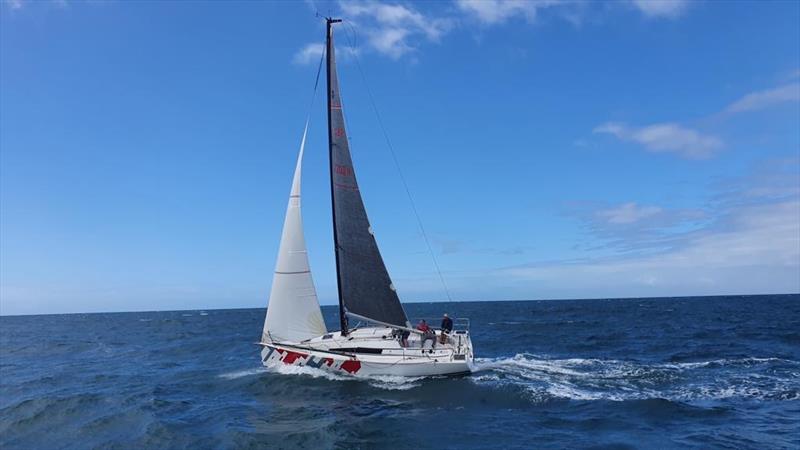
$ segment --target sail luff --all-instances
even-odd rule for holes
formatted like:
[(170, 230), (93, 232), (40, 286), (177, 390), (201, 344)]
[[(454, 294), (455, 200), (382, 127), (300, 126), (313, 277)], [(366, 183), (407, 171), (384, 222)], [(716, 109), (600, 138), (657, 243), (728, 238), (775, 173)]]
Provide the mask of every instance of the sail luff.
[(337, 269), (337, 284), (339, 292), (340, 320), (343, 334), (347, 333), (347, 312), (380, 322), (403, 326), (407, 325), (408, 321), (381, 256), (367, 216), (356, 178), (347, 137), (337, 75), (332, 25), (335, 21), (329, 18), (327, 42), (328, 122), (331, 190), (334, 230), (334, 240)]

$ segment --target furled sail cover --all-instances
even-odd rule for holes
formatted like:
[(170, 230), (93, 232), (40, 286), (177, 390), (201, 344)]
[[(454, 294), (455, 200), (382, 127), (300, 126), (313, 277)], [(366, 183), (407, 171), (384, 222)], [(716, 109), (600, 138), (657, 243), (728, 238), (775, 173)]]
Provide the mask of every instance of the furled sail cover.
[(407, 326), (407, 318), (381, 256), (371, 229), (356, 179), (346, 134), (335, 61), (332, 30), (328, 41), (329, 61), (329, 122), (330, 162), (335, 240), (338, 246), (336, 252), (341, 301), (346, 311), (379, 321), (400, 326)]
[(322, 316), (308, 261), (301, 214), (300, 196), (301, 186), (301, 169), (308, 122), (306, 122), (293, 180), (289, 202), (286, 213), (263, 332), (262, 341), (298, 342), (325, 334), (327, 330)]

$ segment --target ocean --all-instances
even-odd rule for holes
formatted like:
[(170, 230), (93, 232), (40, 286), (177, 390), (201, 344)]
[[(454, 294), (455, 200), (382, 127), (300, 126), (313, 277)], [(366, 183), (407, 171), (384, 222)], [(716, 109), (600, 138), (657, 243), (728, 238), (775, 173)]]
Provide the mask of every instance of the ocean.
[[(260, 366), (258, 341), (265, 309), (83, 314), (0, 317), (0, 447), (4, 449), (117, 448), (244, 448), (441, 449), (502, 448), (800, 448), (800, 294), (682, 298), (405, 304), (409, 317), (438, 317), (443, 313), (470, 318), (477, 368), (472, 375), (453, 378), (398, 378), (352, 379), (307, 368), (287, 368), (272, 373)], [(322, 308), (330, 328), (336, 325), (336, 307)]]

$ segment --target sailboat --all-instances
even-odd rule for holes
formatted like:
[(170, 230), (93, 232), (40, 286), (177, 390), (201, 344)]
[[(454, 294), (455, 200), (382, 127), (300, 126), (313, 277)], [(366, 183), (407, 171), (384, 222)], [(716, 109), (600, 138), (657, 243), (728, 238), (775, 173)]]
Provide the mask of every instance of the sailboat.
[(412, 327), (385, 266), (367, 216), (355, 174), (346, 132), (335, 59), (332, 26), (342, 20), (327, 18), (326, 54), (328, 135), (333, 226), (338, 293), (340, 330), (329, 332), (323, 319), (308, 260), (301, 214), (301, 176), (303, 155), (308, 127), (306, 123), (295, 168), (260, 345), (262, 362), (267, 367), (306, 366), (347, 375), (360, 376), (388, 375), (405, 376), (431, 376), (469, 373), (473, 360), (473, 350), (466, 318), (456, 319), (454, 329), (445, 335), (441, 329), (432, 329), (426, 333)]

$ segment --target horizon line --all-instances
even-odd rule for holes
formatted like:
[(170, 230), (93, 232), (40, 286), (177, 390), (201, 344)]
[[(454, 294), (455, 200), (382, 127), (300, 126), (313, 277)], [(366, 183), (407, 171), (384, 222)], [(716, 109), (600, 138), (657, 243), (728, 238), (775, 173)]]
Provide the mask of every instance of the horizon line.
[[(680, 299), (687, 298), (695, 298), (740, 297), (775, 296), (800, 296), (800, 292), (795, 292), (791, 293), (736, 294), (683, 295), (675, 296), (667, 296), (645, 297), (634, 296), (626, 297), (608, 297), (562, 298), (518, 299), (476, 300), (444, 300), (404, 302), (409, 304), (414, 303), (443, 303), (447, 304), (458, 303), (501, 302), (529, 302), (552, 301), (575, 301), (598, 300), (631, 300), (635, 299), (646, 300)], [(209, 308), (182, 309), (146, 310), (106, 311), (76, 312), (20, 314), (5, 314), (0, 312), (0, 317), (46, 316), (89, 314), (116, 314), (139, 313), (174, 312), (201, 311), (224, 311), (233, 310), (266, 309), (267, 305), (260, 307)], [(327, 306), (338, 306), (338, 302), (331, 304), (320, 304), (320, 307)]]

